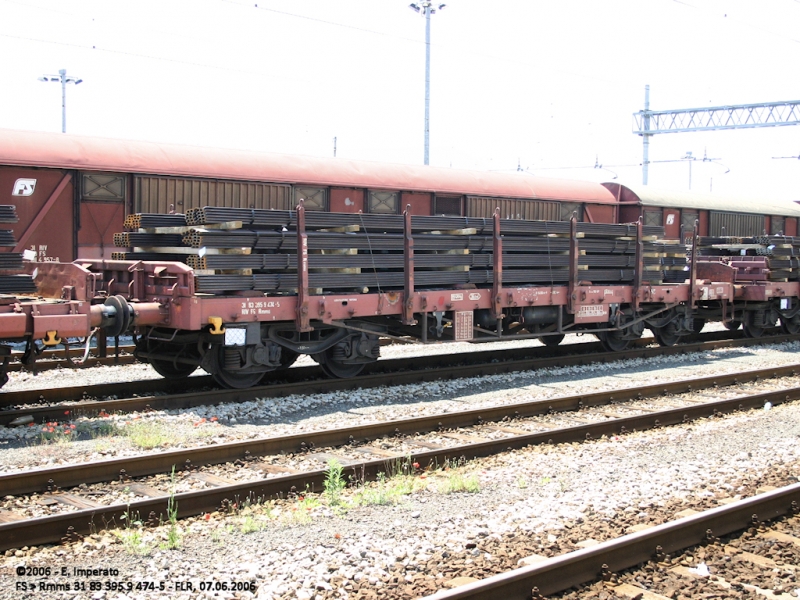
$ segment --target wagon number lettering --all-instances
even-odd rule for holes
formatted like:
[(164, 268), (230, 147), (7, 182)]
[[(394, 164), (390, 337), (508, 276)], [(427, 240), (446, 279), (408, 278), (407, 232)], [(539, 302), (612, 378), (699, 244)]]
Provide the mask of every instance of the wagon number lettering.
[(271, 314), (271, 309), (280, 307), (280, 301), (254, 301), (250, 302), (241, 302), (241, 315), (260, 315)]

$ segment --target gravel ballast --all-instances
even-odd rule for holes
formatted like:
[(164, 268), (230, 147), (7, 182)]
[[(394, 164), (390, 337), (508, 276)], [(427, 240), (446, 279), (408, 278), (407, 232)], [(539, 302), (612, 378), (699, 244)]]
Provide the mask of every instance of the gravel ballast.
[[(340, 505), (310, 495), (254, 507), (237, 506), (233, 514), (217, 514), (178, 522), (172, 533), (180, 538), (176, 549), (168, 549), (169, 526), (143, 531), (140, 545), (132, 544), (137, 527), (114, 534), (101, 534), (73, 545), (7, 553), (0, 571), (0, 598), (20, 597), (14, 590), (17, 565), (118, 567), (120, 581), (192, 581), (195, 591), (107, 590), (104, 595), (57, 593), (35, 597), (152, 598), (165, 597), (206, 597), (197, 590), (200, 582), (257, 582), (259, 598), (315, 598), (410, 597), (431, 591), (466, 572), (480, 577), (528, 555), (567, 551), (581, 536), (605, 529), (617, 535), (619, 528), (658, 522), (673, 511), (754, 493), (759, 485), (789, 483), (800, 477), (800, 405), (794, 403), (676, 427), (577, 444), (536, 447), (484, 459), (445, 471), (416, 470), (404, 483), (415, 492), (389, 499), (398, 502), (376, 507), (346, 490)], [(284, 433), (467, 408), (747, 370), (797, 362), (798, 343), (739, 348), (645, 361), (631, 361), (336, 394), (281, 399), (145, 415), (168, 424), (174, 440), (186, 433), (185, 445)], [(123, 435), (68, 443), (35, 445), (36, 437), (19, 437), (13, 428), (0, 432), (0, 467), (6, 471), (138, 452)], [(479, 491), (448, 493), (458, 478), (478, 483)], [(249, 597), (250, 592), (219, 592), (214, 597)]]

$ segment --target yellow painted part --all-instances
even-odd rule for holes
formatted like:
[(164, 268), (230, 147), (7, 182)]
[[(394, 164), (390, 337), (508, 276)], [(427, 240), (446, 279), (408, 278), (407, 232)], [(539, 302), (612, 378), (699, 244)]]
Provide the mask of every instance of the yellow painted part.
[(208, 321), (211, 326), (210, 333), (213, 335), (218, 335), (222, 334), (226, 331), (222, 326), (222, 321), (223, 321), (221, 317), (209, 317)]
[(43, 346), (55, 346), (61, 343), (61, 339), (57, 337), (57, 331), (47, 331), (46, 336), (43, 340)]

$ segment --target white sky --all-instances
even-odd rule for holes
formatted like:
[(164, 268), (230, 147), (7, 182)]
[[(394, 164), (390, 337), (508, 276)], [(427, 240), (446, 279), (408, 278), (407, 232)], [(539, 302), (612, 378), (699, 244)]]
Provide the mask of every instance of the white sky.
[[(402, 0), (0, 0), (0, 128), (61, 131), (60, 85), (36, 80), (63, 68), (84, 82), (67, 88), (67, 131), (71, 133), (329, 156), (338, 137), (338, 157), (422, 164), (423, 148), (425, 20)], [(797, 65), (800, 54), (800, 0), (445, 0), (448, 6), (432, 16), (431, 165), (512, 172), (519, 165), (538, 175), (607, 182), (617, 173), (619, 182), (641, 184), (642, 140), (632, 133), (633, 114), (643, 108), (645, 83), (651, 85), (651, 110), (665, 110), (800, 99)], [(650, 160), (678, 160), (689, 152), (718, 160), (691, 164), (692, 189), (741, 195), (761, 193), (777, 199), (800, 199), (800, 159), (772, 159), (800, 155), (800, 127), (791, 127), (652, 136)], [(651, 164), (650, 186), (683, 190), (689, 187), (689, 161)], [(611, 171), (592, 168), (596, 158)]]

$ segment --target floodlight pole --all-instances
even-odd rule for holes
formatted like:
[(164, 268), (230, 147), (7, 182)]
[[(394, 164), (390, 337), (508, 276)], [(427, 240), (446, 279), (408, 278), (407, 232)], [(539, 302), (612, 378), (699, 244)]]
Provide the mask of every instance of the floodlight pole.
[(430, 122), (430, 32), (431, 2), (422, 2), (425, 11), (426, 27), (426, 55), (425, 88), (425, 104), (424, 127), (424, 165), (429, 165), (429, 144)]
[(40, 81), (60, 82), (62, 90), (62, 133), (66, 133), (66, 84), (71, 83), (78, 84), (82, 82), (82, 79), (66, 75), (66, 69), (60, 69), (57, 76), (53, 75), (49, 76), (47, 75), (39, 77)]
[[(429, 165), (429, 143), (430, 121), (430, 23), (431, 15), (435, 13), (437, 9), (433, 7), (433, 0), (418, 0), (418, 2), (409, 5), (411, 9), (423, 15), (426, 20), (426, 51), (425, 74), (425, 105), (424, 128), (424, 165)], [(438, 4), (438, 10), (445, 8), (445, 4)]]

